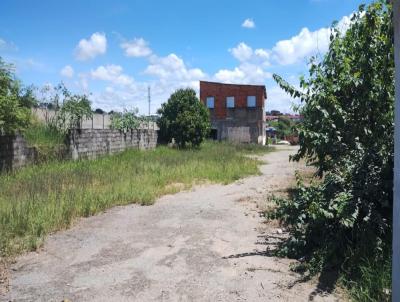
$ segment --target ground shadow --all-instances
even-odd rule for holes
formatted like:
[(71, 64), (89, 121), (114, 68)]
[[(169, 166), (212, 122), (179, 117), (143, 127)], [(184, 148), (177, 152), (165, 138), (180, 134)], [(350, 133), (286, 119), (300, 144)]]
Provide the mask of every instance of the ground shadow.
[[(229, 255), (221, 258), (223, 259), (227, 259), (249, 257), (255, 256), (274, 257), (280, 257), (279, 252), (285, 245), (288, 241), (288, 233), (284, 233), (280, 234), (266, 234), (258, 235), (255, 244), (261, 246), (265, 246), (266, 249)], [(313, 301), (318, 296), (325, 296), (330, 294), (334, 291), (339, 275), (339, 271), (334, 269), (330, 266), (326, 265), (318, 277), (318, 281), (316, 287), (309, 296), (308, 300)], [(310, 276), (303, 271), (297, 270), (298, 278), (287, 286), (289, 290), (298, 284), (310, 281)]]

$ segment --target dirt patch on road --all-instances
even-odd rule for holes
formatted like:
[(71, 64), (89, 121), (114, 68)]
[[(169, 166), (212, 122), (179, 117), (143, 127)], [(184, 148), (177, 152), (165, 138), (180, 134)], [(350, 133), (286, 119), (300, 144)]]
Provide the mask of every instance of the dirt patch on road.
[(243, 179), (229, 185), (206, 185), (198, 186), (192, 190), (162, 197), (153, 206), (145, 207), (134, 205), (114, 208), (100, 215), (83, 219), (71, 229), (49, 236), (41, 251), (24, 255), (12, 266), (10, 285), (10, 290), (4, 299), (19, 301), (59, 301), (66, 299), (73, 301), (309, 301), (339, 301), (339, 296), (318, 291), (316, 283), (298, 282), (301, 277), (288, 269), (293, 260), (272, 257), (270, 250), (282, 238), (275, 225), (266, 224), (261, 209), (267, 205), (265, 197), (286, 187), (293, 182), (295, 169), (302, 169), (303, 165), (288, 162), (288, 158), (296, 149), (286, 147), (263, 157), (268, 163), (260, 167), (261, 175)]
[(9, 288), (9, 272), (7, 268), (7, 264), (5, 260), (0, 258), (0, 297), (3, 296), (8, 292)]

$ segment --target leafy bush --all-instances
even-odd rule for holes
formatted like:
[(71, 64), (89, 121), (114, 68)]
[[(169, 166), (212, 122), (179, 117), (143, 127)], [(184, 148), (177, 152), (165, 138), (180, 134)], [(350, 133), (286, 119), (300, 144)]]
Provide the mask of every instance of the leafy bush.
[(56, 108), (60, 107), (58, 103), (60, 98), (60, 94), (62, 95), (63, 101), (62, 105), (57, 113), (56, 118), (56, 124), (59, 129), (67, 131), (67, 130), (76, 128), (80, 129), (80, 124), (83, 119), (87, 119), (92, 117), (93, 113), (91, 109), (91, 103), (86, 95), (73, 94), (67, 89), (63, 83), (62, 83), (57, 86), (56, 91), (57, 92), (52, 101), (56, 103)]
[(138, 116), (138, 109), (136, 109), (129, 111), (125, 109), (122, 113), (120, 112), (114, 112), (111, 116), (111, 128), (125, 131), (133, 129), (137, 129), (140, 126), (143, 119), (142, 118)]
[(277, 121), (273, 121), (269, 122), (269, 125), (275, 128), (278, 138), (283, 139), (287, 136), (296, 134), (296, 127), (297, 123), (294, 122), (287, 117), (283, 116), (280, 116)]
[(195, 90), (189, 88), (178, 90), (171, 95), (167, 103), (162, 104), (161, 108), (158, 112), (161, 116), (158, 122), (160, 129), (160, 136), (169, 143), (173, 138), (179, 147), (185, 147), (189, 145), (197, 147), (201, 144), (208, 134), (210, 130), (209, 112), (196, 96)]
[(29, 126), (31, 117), (30, 107), (34, 106), (36, 104), (36, 100), (33, 95), (31, 88), (21, 88), (20, 82), (15, 78), (12, 65), (6, 64), (0, 56), (0, 132), (11, 134), (17, 131), (25, 130)]
[(317, 168), (317, 173), (323, 179), (306, 187), (299, 178), (296, 195), (290, 200), (279, 200), (277, 209), (270, 215), (275, 218), (280, 218), (288, 227), (291, 236), (283, 250), (289, 255), (299, 257), (305, 256), (311, 272), (335, 268), (340, 268), (347, 278), (364, 278), (359, 265), (362, 259), (383, 264), (390, 257), (392, 213), (394, 112), (394, 73), (393, 28), (391, 20), (392, 6), (383, 1), (377, 1), (366, 8), (362, 6), (352, 18), (351, 26), (344, 34), (336, 27), (332, 32), (329, 50), (320, 63), (315, 57), (311, 60), (309, 77), (300, 79), (302, 91), (298, 91), (276, 75), (274, 77), (281, 87), (293, 96), (300, 97), (302, 101), (299, 111), (304, 117), (304, 122), (299, 126), (300, 150), (292, 159), (297, 160), (304, 158)]

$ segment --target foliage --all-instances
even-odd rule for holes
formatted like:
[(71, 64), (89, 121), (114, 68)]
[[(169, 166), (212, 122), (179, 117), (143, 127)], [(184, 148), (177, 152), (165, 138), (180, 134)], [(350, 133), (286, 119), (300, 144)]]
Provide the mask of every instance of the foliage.
[(0, 134), (2, 131), (7, 134), (13, 134), (14, 132), (26, 129), (29, 125), (30, 121), (30, 109), (22, 107), (19, 101), (18, 97), (12, 95), (6, 96), (0, 95)]
[(270, 150), (265, 147), (261, 150), (257, 146), (248, 145), (245, 150), (240, 146), (224, 143), (210, 143), (204, 144), (202, 149), (193, 149), (179, 150), (162, 146), (150, 151), (129, 150), (121, 154), (103, 157), (96, 160), (53, 162), (27, 167), (13, 173), (0, 175), (0, 256), (12, 255), (26, 250), (35, 249), (46, 234), (69, 226), (75, 218), (92, 215), (112, 206), (133, 203), (151, 204), (159, 196), (176, 192), (183, 188), (189, 188), (192, 184), (208, 181), (226, 184), (245, 176), (258, 173), (259, 161), (244, 155), (253, 152), (266, 152)]
[(358, 12), (354, 14), (350, 27), (344, 34), (336, 26), (332, 32), (329, 50), (320, 63), (316, 58), (311, 58), (309, 78), (301, 78), (301, 91), (296, 90), (278, 76), (273, 76), (281, 87), (294, 97), (299, 97), (303, 103), (298, 109), (304, 117), (304, 122), (299, 126), (300, 150), (292, 159), (297, 160), (304, 158), (317, 168), (317, 173), (323, 180), (306, 187), (299, 178), (296, 195), (290, 200), (279, 200), (277, 209), (270, 216), (282, 219), (289, 229), (291, 236), (283, 251), (292, 256), (306, 256), (312, 272), (339, 267), (348, 278), (363, 278), (358, 263), (362, 259), (380, 262), (390, 253), (392, 214), (394, 109), (394, 71), (393, 28), (391, 20), (392, 7), (384, 1), (377, 1), (367, 7), (361, 6)]
[(92, 117), (93, 113), (91, 109), (91, 103), (88, 95), (82, 94), (74, 94), (67, 88), (63, 82), (54, 87), (50, 85), (46, 85), (40, 89), (41, 98), (39, 105), (48, 109), (54, 110), (56, 112), (55, 116), (48, 121), (51, 127), (56, 127), (59, 131), (66, 132), (70, 129), (79, 128), (81, 127), (81, 122), (86, 119), (90, 119)]
[(192, 89), (188, 88), (178, 90), (171, 95), (167, 103), (162, 104), (161, 108), (158, 112), (161, 116), (158, 122), (160, 129), (160, 136), (169, 143), (173, 138), (179, 147), (183, 148), (189, 145), (197, 147), (201, 144), (208, 134), (210, 130), (209, 113), (206, 107), (198, 99), (194, 90)]
[(94, 111), (94, 113), (99, 114), (103, 114), (106, 112), (100, 108), (96, 108)]
[(112, 113), (111, 118), (111, 128), (126, 131), (133, 129), (137, 129), (141, 124), (143, 120), (143, 118), (139, 117), (138, 114), (138, 109), (136, 108), (130, 111), (129, 111), (125, 109), (122, 113), (120, 112), (116, 112)]
[(287, 136), (292, 135), (296, 133), (296, 127), (297, 123), (294, 122), (287, 117), (283, 116), (280, 116), (277, 121), (273, 121), (269, 122), (270, 127), (275, 127), (278, 138), (283, 139)]
[[(67, 130), (75, 128), (80, 128), (80, 124), (83, 119), (87, 119), (91, 118), (93, 114), (91, 108), (91, 104), (89, 100), (87, 95), (72, 94), (65, 86), (63, 83), (62, 83), (57, 86), (57, 91), (60, 92), (63, 98), (63, 102), (61, 107), (57, 114), (57, 120), (56, 122), (59, 129)], [(57, 105), (59, 96), (57, 93), (56, 97)]]
[(15, 78), (13, 66), (5, 63), (0, 56), (0, 132), (12, 134), (17, 131), (25, 130), (29, 126), (31, 115), (30, 108), (36, 105), (36, 100), (34, 96), (32, 87), (22, 88), (20, 82)]
[(63, 153), (66, 149), (65, 141), (66, 137), (64, 132), (55, 127), (51, 124), (45, 124), (38, 121), (33, 121), (30, 127), (24, 131), (24, 137), (30, 146), (36, 147), (35, 148), (38, 153), (37, 161), (41, 162), (63, 158)]
[(344, 280), (344, 284), (350, 289), (349, 293), (351, 298), (356, 301), (371, 302), (376, 301), (383, 302), (387, 302), (391, 301), (391, 290), (390, 292), (391, 284), (391, 256), (388, 252), (380, 261), (366, 260), (362, 260), (358, 265), (360, 269), (359, 272), (360, 276), (356, 281), (352, 280)]

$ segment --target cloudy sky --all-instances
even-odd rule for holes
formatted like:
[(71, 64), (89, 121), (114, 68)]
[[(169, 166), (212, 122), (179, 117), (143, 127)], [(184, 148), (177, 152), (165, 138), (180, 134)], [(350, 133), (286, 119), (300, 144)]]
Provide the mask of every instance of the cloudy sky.
[(327, 50), (329, 38), (329, 27), (335, 19), (345, 29), (350, 16), (362, 2), (354, 0), (287, 0), (283, 1), (263, 0), (204, 0), (198, 1), (180, 0), (141, 0), (129, 1), (71, 0), (45, 1), (2, 0), (0, 4), (0, 57), (16, 66), (17, 76), (26, 84), (42, 85), (53, 84), (63, 81), (71, 90), (81, 93), (90, 93), (94, 108), (102, 108), (108, 110), (138, 107), (142, 114), (147, 113), (147, 87), (151, 86), (153, 114), (175, 89), (188, 86), (198, 90), (199, 80), (206, 80), (233, 83), (266, 84), (268, 96), (266, 108), (290, 112), (292, 100), (281, 91), (271, 77), (273, 73), (277, 73), (293, 84), (297, 85), (299, 76), (307, 73), (307, 59), (312, 55), (321, 55)]

